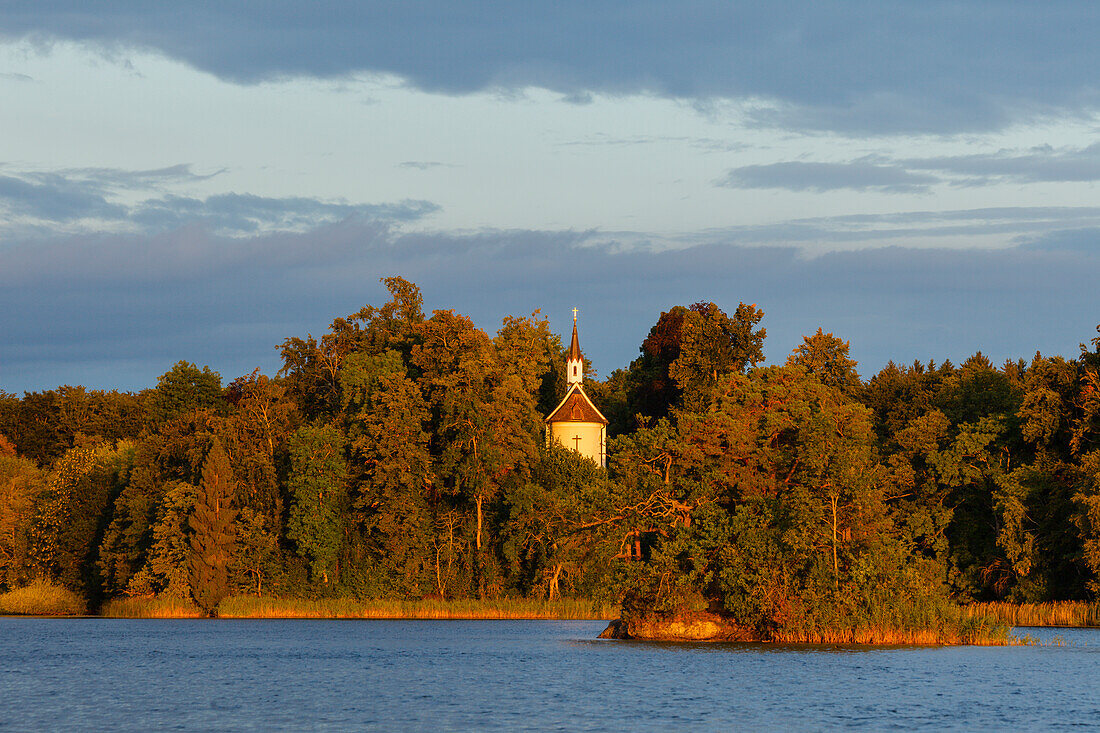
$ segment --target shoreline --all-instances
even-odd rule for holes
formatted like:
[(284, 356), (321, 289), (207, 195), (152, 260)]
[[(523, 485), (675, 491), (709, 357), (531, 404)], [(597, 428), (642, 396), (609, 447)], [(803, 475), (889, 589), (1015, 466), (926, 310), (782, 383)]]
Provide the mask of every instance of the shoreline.
[[(548, 601), (541, 599), (505, 598), (488, 600), (466, 599), (359, 600), (348, 598), (292, 598), (267, 596), (235, 595), (222, 600), (216, 617), (226, 619), (309, 619), (542, 620), (582, 620), (620, 622), (620, 608), (616, 605), (569, 598)], [(0, 594), (0, 617), (118, 618), (205, 618), (206, 614), (188, 599), (160, 596), (117, 598), (106, 601), (93, 613), (88, 613), (84, 600), (57, 586), (40, 585), (21, 589), (20, 604), (11, 603), (12, 593)], [(1003, 602), (981, 602), (957, 607), (960, 617), (984, 624), (992, 621), (1010, 628), (1100, 628), (1100, 604), (1083, 601), (1060, 601), (1031, 604), (1014, 604)], [(747, 630), (724, 626), (721, 630), (692, 630), (684, 640), (699, 640), (703, 637), (743, 637)], [(839, 641), (839, 636), (847, 636), (855, 630), (822, 630), (828, 641)], [(924, 636), (917, 629), (899, 636)], [(884, 636), (896, 638), (896, 629)]]
[[(619, 609), (613, 606), (574, 599), (552, 601), (517, 599), (477, 600), (401, 600), (307, 599), (243, 596), (226, 598), (219, 607), (216, 619), (326, 619), (523, 620), (610, 620), (618, 617)], [(184, 599), (145, 598), (109, 600), (101, 609), (98, 616), (112, 618), (203, 618), (206, 614)]]

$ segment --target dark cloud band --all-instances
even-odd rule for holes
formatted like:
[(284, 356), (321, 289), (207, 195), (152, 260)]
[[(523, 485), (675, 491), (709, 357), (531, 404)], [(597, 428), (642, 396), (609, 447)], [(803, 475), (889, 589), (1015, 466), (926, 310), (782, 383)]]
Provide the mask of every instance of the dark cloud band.
[(657, 94), (686, 99), (749, 99), (763, 102), (750, 113), (759, 124), (847, 132), (948, 132), (992, 129), (1035, 115), (1087, 115), (1100, 104), (1094, 77), (1100, 61), (1100, 17), (1089, 4), (1064, 0), (985, 3), (824, 0), (820, 2), (778, 0), (769, 3), (702, 0), (685, 3), (559, 1), (551, 3), (358, 2), (350, 1), (262, 4), (239, 2), (165, 4), (126, 0), (89, 8), (76, 0), (43, 0), (0, 11), (0, 34), (11, 39), (72, 39), (117, 49), (150, 48), (226, 79), (248, 83), (288, 76), (339, 77), (362, 72), (394, 73), (421, 89), (451, 93), (534, 85), (555, 90), (571, 103), (587, 102), (591, 92)]
[[(979, 349), (995, 360), (1030, 356), (1036, 350), (1074, 355), (1077, 343), (1090, 339), (1097, 319), (1093, 286), (1100, 275), (1100, 251), (1092, 246), (1100, 227), (1063, 228), (1029, 236), (1024, 246), (995, 250), (872, 248), (807, 258), (795, 247), (735, 245), (719, 233), (708, 242), (661, 252), (626, 246), (595, 232), (486, 232), (474, 235), (404, 234), (382, 224), (350, 220), (309, 231), (227, 239), (196, 227), (159, 235), (75, 237), (0, 247), (0, 390), (17, 391), (77, 382), (96, 387), (144, 388), (180, 358), (213, 366), (229, 379), (259, 366), (271, 373), (279, 367), (275, 346), (288, 336), (322, 333), (332, 319), (385, 299), (377, 278), (399, 273), (422, 286), (428, 308), (456, 308), (492, 332), (503, 316), (543, 309), (557, 330), (567, 329), (572, 306), (582, 308), (586, 346), (601, 373), (627, 365), (662, 309), (709, 299), (730, 310), (743, 300), (764, 308), (768, 359), (780, 362), (801, 338), (820, 326), (848, 339), (865, 375), (888, 361), (963, 359)], [(1024, 210), (1015, 216), (1034, 219), (1036, 212)]]

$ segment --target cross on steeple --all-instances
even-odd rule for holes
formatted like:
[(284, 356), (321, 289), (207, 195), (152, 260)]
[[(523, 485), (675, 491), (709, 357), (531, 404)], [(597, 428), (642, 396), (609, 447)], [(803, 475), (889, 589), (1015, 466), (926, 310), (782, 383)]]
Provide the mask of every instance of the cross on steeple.
[(575, 324), (577, 320), (578, 308), (575, 307), (571, 310), (573, 310), (574, 324)]

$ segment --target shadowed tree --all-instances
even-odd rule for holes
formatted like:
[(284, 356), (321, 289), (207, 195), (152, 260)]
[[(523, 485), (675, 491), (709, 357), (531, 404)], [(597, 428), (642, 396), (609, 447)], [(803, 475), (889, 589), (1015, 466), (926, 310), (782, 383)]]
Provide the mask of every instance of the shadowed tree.
[(236, 533), (237, 539), (236, 548), (230, 567), (230, 573), (236, 587), (260, 595), (264, 592), (265, 585), (280, 574), (279, 561), (278, 538), (269, 525), (268, 518), (257, 512), (247, 508), (243, 508), (238, 512)]
[(111, 508), (117, 494), (128, 479), (134, 458), (134, 444), (124, 441), (115, 446), (103, 442), (71, 449), (56, 461), (47, 478), (47, 492), (38, 498), (36, 515), (32, 526), (33, 554), (36, 568), (44, 575), (51, 577), (94, 601), (98, 600), (102, 585), (96, 561), (98, 549), (106, 527), (111, 520)]
[(640, 348), (641, 356), (631, 364), (626, 378), (627, 410), (632, 412), (624, 422), (623, 429), (634, 427), (629, 420), (638, 414), (651, 418), (667, 417), (672, 406), (679, 404), (681, 392), (679, 387), (669, 373), (669, 368), (680, 355), (682, 325), (688, 310), (682, 306), (676, 306), (666, 312), (662, 312), (657, 322), (652, 328)]
[(390, 350), (378, 356), (355, 353), (346, 360), (341, 376), (351, 460), (349, 468), (355, 507), (374, 556), (374, 565), (380, 569), (387, 585), (403, 595), (419, 595), (431, 564), (430, 549), (431, 508), (428, 501), (431, 484), (431, 457), (428, 451), (428, 436), (423, 429), (429, 418), (428, 406), (415, 383), (409, 380), (400, 353)]
[(180, 361), (159, 378), (158, 385), (151, 396), (147, 408), (147, 419), (152, 425), (207, 410), (212, 410), (224, 413), (227, 406), (223, 396), (220, 375), (205, 365), (200, 371), (196, 365), (185, 361)]
[(192, 548), (190, 542), (191, 531), (189, 521), (193, 511), (198, 488), (184, 481), (173, 481), (168, 484), (158, 512), (160, 516), (152, 529), (152, 542), (145, 565), (129, 579), (126, 589), (128, 595), (145, 595), (162, 594), (177, 598), (187, 598), (191, 596), (192, 572), (191, 568)]
[(227, 400), (237, 408), (222, 424), (219, 434), (231, 459), (239, 486), (238, 501), (240, 508), (249, 508), (262, 514), (270, 527), (280, 526), (284, 516), (283, 494), (277, 474), (277, 465), (285, 455), (287, 441), (298, 421), (296, 404), (287, 396), (283, 380), (267, 378), (256, 370), (250, 376), (238, 378), (227, 387)]
[(160, 424), (145, 432), (136, 447), (133, 469), (127, 482), (114, 501), (109, 524), (99, 548), (98, 566), (108, 595), (125, 591), (134, 575), (139, 572), (148, 560), (148, 553), (154, 542), (154, 528), (161, 517), (165, 494), (175, 481), (182, 481), (198, 487), (201, 483), (203, 467), (210, 450), (220, 421), (211, 410), (188, 414)]
[(550, 601), (562, 594), (594, 593), (605, 587), (613, 557), (620, 547), (621, 533), (618, 526), (623, 518), (615, 509), (611, 481), (606, 470), (554, 441), (541, 448), (530, 481), (514, 483), (508, 487), (504, 498), (508, 508), (508, 520), (502, 549), (506, 557), (518, 566), (521, 586), (528, 595), (543, 595)]
[(326, 585), (330, 582), (329, 572), (333, 567), (340, 549), (342, 524), (341, 510), (346, 477), (346, 466), (344, 458), (344, 438), (336, 427), (307, 425), (295, 432), (289, 441), (290, 472), (286, 483), (292, 500), (287, 528), (287, 537), (295, 543), (299, 554), (309, 562), (312, 578)]

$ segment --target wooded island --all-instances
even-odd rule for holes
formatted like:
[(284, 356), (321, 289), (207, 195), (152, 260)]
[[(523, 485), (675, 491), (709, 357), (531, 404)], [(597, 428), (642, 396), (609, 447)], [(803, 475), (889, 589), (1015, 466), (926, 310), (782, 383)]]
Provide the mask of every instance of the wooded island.
[(959, 611), (958, 604), (1001, 599), (1017, 602), (1093, 599), (1100, 587), (1100, 338), (1073, 358), (1036, 356), (995, 367), (979, 353), (962, 363), (892, 364), (863, 382), (843, 340), (821, 331), (807, 337), (782, 366), (763, 366), (761, 309), (741, 303), (730, 316), (712, 302), (662, 312), (633, 363), (599, 382), (589, 376), (580, 390), (606, 424), (606, 467), (546, 437), (545, 421), (579, 383), (565, 366), (578, 363), (539, 315), (506, 318), (494, 337), (449, 309), (425, 315), (417, 286), (397, 277), (384, 279), (392, 300), (337, 320), (323, 337), (287, 338), (281, 346), (284, 368), (273, 378), (255, 372), (224, 385), (216, 372), (180, 361), (153, 388), (134, 394), (66, 387), (20, 397), (0, 392), (0, 592), (45, 579), (81, 596), (93, 610), (116, 597), (190, 599), (212, 614), (227, 595), (368, 599), (585, 599), (622, 606), (621, 632), (637, 636), (670, 620), (726, 624), (723, 634), (762, 640), (891, 641), (984, 641), (997, 634)]

